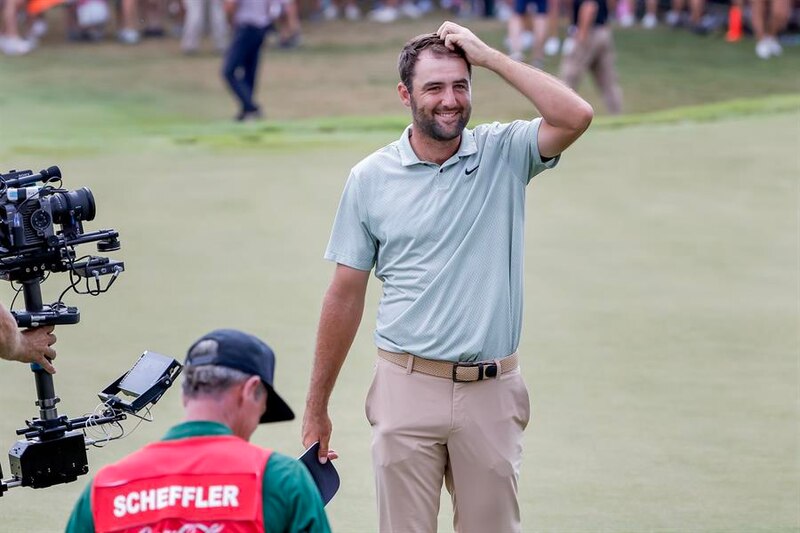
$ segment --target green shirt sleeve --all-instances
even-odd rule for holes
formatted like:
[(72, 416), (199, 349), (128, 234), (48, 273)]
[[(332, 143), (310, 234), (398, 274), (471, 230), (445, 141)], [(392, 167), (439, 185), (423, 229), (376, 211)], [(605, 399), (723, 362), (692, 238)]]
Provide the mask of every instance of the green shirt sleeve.
[(310, 474), (304, 465), (295, 459), (273, 452), (267, 464), (263, 484), (263, 506), (265, 529), (271, 533), (330, 533), (330, 528), (320, 493)]
[(73, 510), (65, 529), (65, 533), (95, 533), (91, 508), (91, 492), (92, 482), (90, 481), (82, 493)]

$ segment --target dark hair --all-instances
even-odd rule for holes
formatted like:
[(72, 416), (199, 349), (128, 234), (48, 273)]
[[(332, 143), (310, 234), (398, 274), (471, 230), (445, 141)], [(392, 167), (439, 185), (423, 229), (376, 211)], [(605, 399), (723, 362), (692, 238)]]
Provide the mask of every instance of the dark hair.
[(412, 90), (412, 79), (414, 74), (415, 66), (421, 53), (426, 50), (430, 50), (435, 56), (449, 56), (458, 57), (464, 60), (466, 64), (471, 79), (471, 65), (467, 59), (466, 55), (462, 49), (457, 46), (454, 51), (446, 47), (444, 40), (435, 33), (427, 33), (413, 38), (406, 43), (400, 53), (398, 60), (398, 68), (401, 81), (406, 87), (410, 93)]

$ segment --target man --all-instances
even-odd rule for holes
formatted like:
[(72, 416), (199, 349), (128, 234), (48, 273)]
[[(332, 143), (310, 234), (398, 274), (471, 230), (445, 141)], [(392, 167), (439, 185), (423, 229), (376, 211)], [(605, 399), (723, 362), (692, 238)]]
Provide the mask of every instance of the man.
[(256, 337), (236, 330), (223, 329), (211, 332), (192, 345), (186, 357), (183, 386), (184, 422), (172, 428), (161, 442), (151, 444), (118, 462), (101, 469), (77, 502), (66, 528), (66, 532), (109, 531), (209, 531), (330, 532), (319, 492), (305, 466), (295, 459), (247, 443), (259, 423), (293, 420), (294, 413), (273, 388), (275, 359), (272, 350)]
[[(542, 71), (518, 62), (487, 46), (467, 29), (447, 21), (433, 34), (420, 36), (408, 42), (400, 54), (398, 93), (403, 104), (411, 108), (413, 120), (400, 139), (354, 166), (345, 188), (325, 257), (338, 263), (323, 303), (314, 364), (303, 427), (304, 444), (320, 440), (320, 462), (325, 462), (332, 426), (327, 410), (330, 394), (360, 322), (371, 267), (384, 285), (374, 338), (379, 350), (374, 380), (366, 401), (367, 417), (373, 428), (372, 448), (381, 532), (435, 532), (442, 479), (454, 499), (455, 528), (460, 532), (509, 532), (520, 531), (517, 486), (523, 432), (529, 417), (529, 399), (516, 362), (521, 325), (524, 189), (533, 175), (556, 164), (559, 154), (577, 139), (592, 121), (592, 107), (560, 82)], [(503, 78), (538, 109), (543, 118), (465, 129), (471, 113), (471, 66), (485, 67)]]
[(250, 121), (262, 118), (260, 107), (255, 101), (258, 66), (262, 45), (267, 33), (273, 26), (269, 10), (269, 0), (225, 0), (224, 7), (234, 26), (234, 35), (224, 60), (222, 75), (240, 104), (240, 112), (235, 116), (235, 121)]
[(619, 114), (622, 110), (622, 91), (619, 84), (615, 63), (615, 52), (612, 34), (608, 18), (609, 13), (607, 0), (573, 0), (572, 43), (564, 45), (560, 76), (568, 86), (575, 90), (579, 87), (583, 74), (590, 71), (598, 87), (601, 91), (607, 110), (612, 114)]
[(56, 336), (52, 333), (55, 327), (47, 326), (20, 331), (13, 315), (0, 303), (0, 358), (27, 363), (37, 363), (49, 373), (54, 375), (55, 369), (50, 361), (56, 357), (56, 353), (52, 346), (56, 341)]
[(208, 16), (209, 25), (215, 48), (219, 52), (224, 52), (228, 44), (228, 28), (224, 7), (223, 0), (183, 0), (182, 4), (185, 11), (184, 23), (182, 31), (181, 48), (184, 54), (195, 54), (199, 51), (201, 40), (205, 29), (206, 12)]
[[(557, 12), (558, 6), (557, 0), (514, 0), (513, 5), (513, 11), (508, 21), (508, 37), (510, 57), (520, 62), (524, 59), (523, 48), (523, 34), (525, 30), (526, 19), (530, 20), (533, 36), (531, 64), (538, 68), (542, 68), (544, 64), (545, 46), (546, 41), (550, 53), (553, 46), (553, 38), (557, 39), (557, 16), (551, 16), (550, 12)], [(558, 47), (556, 42), (554, 47)]]

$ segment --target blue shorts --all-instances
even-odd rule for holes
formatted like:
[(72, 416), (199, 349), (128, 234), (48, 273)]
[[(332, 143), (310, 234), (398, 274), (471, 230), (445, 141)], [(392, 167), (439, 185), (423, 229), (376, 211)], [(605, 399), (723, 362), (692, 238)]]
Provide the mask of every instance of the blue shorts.
[(514, 0), (514, 12), (519, 15), (525, 15), (528, 11), (528, 6), (533, 3), (536, 7), (536, 15), (545, 15), (547, 12), (548, 4), (548, 0)]

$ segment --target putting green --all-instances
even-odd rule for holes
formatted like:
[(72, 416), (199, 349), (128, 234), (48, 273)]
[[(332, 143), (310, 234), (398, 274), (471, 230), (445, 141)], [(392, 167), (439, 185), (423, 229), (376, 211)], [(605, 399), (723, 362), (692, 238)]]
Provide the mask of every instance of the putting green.
[[(526, 435), (520, 494), (525, 531), (795, 531), (799, 518), (797, 366), (798, 340), (797, 112), (708, 122), (593, 130), (564, 156), (558, 170), (541, 175), (529, 189), (524, 333), (520, 350), (535, 414)], [(179, 357), (194, 338), (214, 327), (239, 327), (264, 337), (278, 352), (277, 388), (302, 417), (320, 302), (333, 267), (320, 258), (348, 168), (371, 150), (393, 139), (398, 132), (379, 131), (327, 148), (321, 142), (275, 150), (210, 149), (202, 145), (139, 140), (137, 150), (64, 154), (57, 158), (19, 152), (9, 154), (6, 167), (62, 166), (67, 188), (89, 186), (95, 193), (99, 214), (86, 229), (112, 227), (120, 230), (127, 270), (110, 293), (97, 298), (68, 295), (66, 301), (82, 309), (81, 325), (59, 328), (56, 391), (63, 398), (58, 411), (75, 417), (95, 408), (97, 392), (128, 368), (143, 349)], [(367, 532), (376, 530), (367, 424), (362, 409), (374, 357), (370, 338), (380, 287), (372, 280), (362, 327), (333, 396), (334, 446), (341, 454), (342, 489), (328, 509), (336, 531)], [(59, 531), (88, 476), (74, 483), (45, 490), (13, 489), (0, 500), (7, 531)], [(9, 449), (24, 418), (36, 415), (32, 375), (24, 365), (3, 363), (0, 378), (4, 416), (0, 417), (0, 449)], [(162, 435), (182, 415), (177, 387), (154, 408), (155, 423), (142, 425), (130, 437), (89, 453), (91, 471)], [(299, 422), (260, 427), (253, 441), (292, 454), (300, 453)], [(44, 285), (46, 300), (55, 299), (67, 280), (54, 274)], [(449, 501), (442, 499), (441, 531), (451, 531)]]

